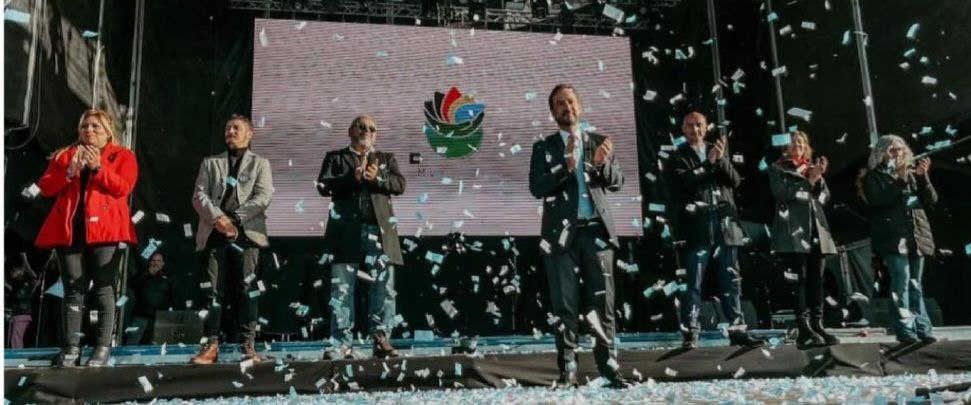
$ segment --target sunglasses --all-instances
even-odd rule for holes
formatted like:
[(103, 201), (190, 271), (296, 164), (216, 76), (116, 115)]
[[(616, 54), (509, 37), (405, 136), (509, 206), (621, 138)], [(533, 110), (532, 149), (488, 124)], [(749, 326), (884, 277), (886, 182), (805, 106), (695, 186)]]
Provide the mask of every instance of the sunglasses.
[(368, 132), (376, 133), (378, 129), (374, 126), (370, 126), (363, 124), (358, 124), (356, 128), (360, 131), (364, 132)]

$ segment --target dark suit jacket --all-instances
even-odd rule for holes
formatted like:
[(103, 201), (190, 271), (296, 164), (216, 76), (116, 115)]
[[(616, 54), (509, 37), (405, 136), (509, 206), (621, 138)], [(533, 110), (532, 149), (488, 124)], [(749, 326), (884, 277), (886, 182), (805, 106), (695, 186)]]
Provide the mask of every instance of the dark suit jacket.
[[(710, 163), (707, 158), (702, 160), (686, 142), (676, 150), (673, 156), (673, 169), (680, 184), (681, 198), (685, 205), (681, 208), (680, 235), (684, 237), (689, 248), (715, 246), (714, 231), (709, 216), (711, 210), (717, 210), (725, 246), (744, 246), (744, 234), (740, 225), (733, 194), (734, 190), (742, 181), (741, 177), (731, 164), (727, 155), (714, 163)], [(704, 205), (711, 202), (713, 193), (718, 206)], [(706, 148), (711, 149), (713, 145), (708, 143)], [(693, 212), (686, 207), (693, 206)]]
[[(565, 145), (560, 134), (557, 132), (534, 143), (530, 162), (529, 187), (531, 193), (535, 198), (544, 199), (541, 230), (541, 236), (550, 246), (549, 253), (561, 253), (570, 249), (576, 236), (576, 223), (578, 212), (578, 185), (575, 174), (566, 170)], [(609, 242), (615, 248), (619, 248), (619, 244), (606, 194), (608, 190), (614, 192), (619, 191), (624, 181), (620, 167), (612, 154), (601, 169), (593, 166), (594, 153), (607, 137), (588, 131), (583, 142), (584, 163), (583, 167), (587, 180), (587, 187), (593, 203), (608, 232)], [(561, 245), (560, 240), (563, 230), (567, 230), (567, 236)]]
[(336, 263), (356, 261), (350, 258), (357, 257), (362, 250), (361, 241), (361, 219), (357, 216), (359, 203), (356, 191), (366, 187), (370, 194), (375, 216), (381, 231), (381, 242), (384, 252), (392, 264), (403, 265), (403, 260), (392, 205), (392, 196), (404, 193), (406, 182), (399, 170), (393, 154), (373, 150), (368, 160), (377, 162), (379, 169), (377, 182), (358, 182), (354, 175), (357, 164), (356, 155), (347, 147), (326, 153), (317, 181), (317, 188), (321, 196), (332, 198), (333, 208), (329, 213), (329, 218), (324, 237), (326, 252), (332, 254)]
[(866, 175), (864, 181), (864, 192), (871, 215), (871, 233), (873, 250), (879, 253), (900, 253), (898, 247), (901, 239), (905, 239), (910, 253), (916, 248), (924, 255), (929, 256), (935, 254), (935, 246), (925, 208), (929, 208), (936, 204), (938, 196), (927, 175), (921, 176), (910, 175), (905, 179), (896, 178), (887, 173), (871, 170)]
[[(776, 207), (771, 236), (771, 245), (774, 252), (787, 253), (808, 253), (812, 251), (812, 242), (811, 227), (815, 227), (818, 233), (821, 254), (836, 254), (837, 252), (823, 207), (831, 199), (828, 187), (822, 178), (814, 187), (805, 176), (801, 175), (791, 159), (784, 157), (776, 161), (769, 169), (770, 187), (776, 202)], [(786, 217), (779, 216), (781, 211), (787, 213)], [(793, 235), (801, 228), (804, 232)], [(803, 241), (809, 244), (809, 248), (804, 245)]]

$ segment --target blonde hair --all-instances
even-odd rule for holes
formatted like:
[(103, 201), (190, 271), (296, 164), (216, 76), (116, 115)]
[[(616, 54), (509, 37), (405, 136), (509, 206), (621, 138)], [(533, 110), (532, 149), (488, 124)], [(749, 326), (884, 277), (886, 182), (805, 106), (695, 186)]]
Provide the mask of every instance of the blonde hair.
[(104, 110), (92, 108), (84, 111), (81, 116), (77, 125), (78, 139), (72, 143), (55, 151), (53, 155), (55, 158), (64, 152), (82, 143), (81, 132), (81, 128), (85, 120), (89, 117), (95, 117), (104, 129), (108, 136), (107, 142), (112, 144), (116, 143), (116, 129), (117, 129), (115, 120)]
[[(805, 144), (805, 150), (802, 157), (807, 160), (811, 160), (813, 154), (813, 150), (810, 145), (809, 139), (808, 138), (808, 134), (802, 131), (796, 131), (792, 134), (792, 138), (802, 138)], [(794, 142), (790, 142), (789, 146), (787, 147), (786, 152), (790, 148)]]
[(864, 179), (869, 170), (874, 170), (884, 164), (884, 158), (888, 156), (890, 148), (896, 144), (900, 145), (901, 151), (897, 158), (896, 170), (899, 178), (905, 178), (908, 168), (913, 163), (914, 157), (913, 152), (902, 137), (893, 134), (889, 134), (880, 137), (872, 148), (868, 158), (866, 168), (861, 169), (856, 182), (857, 194), (866, 202), (864, 190)]

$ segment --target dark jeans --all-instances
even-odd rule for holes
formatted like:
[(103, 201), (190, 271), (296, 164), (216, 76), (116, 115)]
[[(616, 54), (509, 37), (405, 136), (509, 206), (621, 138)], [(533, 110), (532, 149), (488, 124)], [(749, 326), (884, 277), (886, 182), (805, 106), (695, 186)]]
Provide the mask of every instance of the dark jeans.
[[(724, 317), (733, 325), (744, 325), (744, 318), (741, 309), (740, 297), (741, 289), (740, 272), (737, 259), (737, 247), (725, 245), (717, 215), (712, 215), (709, 225), (713, 227), (716, 244), (712, 246), (695, 246), (687, 249), (685, 259), (687, 288), (683, 295), (683, 299), (680, 306), (680, 321), (684, 329), (694, 332), (700, 331), (701, 327), (699, 319), (701, 296), (704, 277), (710, 261), (714, 260), (720, 308)], [(734, 273), (728, 269), (735, 269)]]
[(114, 287), (122, 255), (116, 244), (58, 249), (62, 282), (64, 287), (64, 298), (62, 302), (62, 309), (64, 328), (63, 345), (80, 346), (82, 316), (85, 311), (85, 297), (88, 286), (88, 277), (93, 277), (93, 290), (98, 304), (98, 334), (96, 342), (98, 346), (111, 347), (115, 315), (115, 294)]
[(798, 281), (796, 295), (795, 314), (797, 318), (822, 319), (823, 313), (823, 276), (825, 269), (825, 262), (817, 246), (811, 253), (779, 253), (787, 270), (798, 275)]
[(204, 334), (211, 339), (219, 339), (224, 306), (228, 309), (239, 326), (239, 342), (252, 341), (255, 337), (258, 313), (258, 297), (250, 297), (250, 291), (258, 291), (255, 277), (258, 264), (259, 248), (241, 241), (233, 244), (211, 243), (202, 251), (203, 266), (206, 270), (206, 281), (211, 282), (211, 288), (205, 290), (208, 296), (207, 309), (208, 313), (204, 320)]
[[(561, 373), (571, 371), (567, 365), (572, 363), (571, 369), (575, 371), (579, 315), (587, 316), (593, 309), (598, 317), (605, 336), (601, 337), (591, 329), (592, 334), (597, 337), (594, 349), (594, 354), (598, 369), (602, 376), (610, 378), (616, 375), (614, 369), (608, 364), (612, 358), (616, 361), (613, 351), (615, 331), (613, 265), (614, 252), (610, 249), (597, 247), (596, 239), (601, 239), (602, 243), (609, 240), (606, 230), (602, 224), (577, 228), (577, 234), (571, 250), (565, 253), (544, 255), (543, 260), (548, 279), (553, 314), (559, 318), (561, 325), (553, 325), (558, 328), (555, 334), (557, 353), (557, 365)], [(585, 308), (580, 309), (581, 293)]]
[[(384, 253), (380, 245), (380, 228), (376, 225), (363, 225), (361, 232), (361, 246), (363, 246), (365, 272), (373, 279), (368, 287), (368, 334), (384, 331), (386, 335), (390, 335), (396, 312), (395, 274), (393, 265), (384, 265), (380, 258)], [(331, 324), (330, 328), (331, 337), (344, 345), (352, 345), (352, 330), (355, 318), (355, 292), (360, 263), (335, 263), (332, 267), (331, 302)], [(376, 235), (377, 239), (372, 239), (369, 235)]]

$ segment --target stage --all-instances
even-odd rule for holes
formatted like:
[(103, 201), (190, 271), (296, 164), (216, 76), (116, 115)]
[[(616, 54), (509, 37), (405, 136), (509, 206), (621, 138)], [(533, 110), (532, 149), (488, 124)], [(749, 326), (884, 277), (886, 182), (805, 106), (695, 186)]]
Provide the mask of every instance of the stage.
[[(115, 348), (114, 367), (55, 369), (43, 365), (57, 350), (47, 349), (9, 350), (5, 353), (5, 397), (12, 403), (43, 402), (112, 402), (161, 398), (202, 398), (263, 395), (443, 389), (503, 388), (515, 386), (549, 386), (557, 376), (551, 337), (481, 337), (476, 355), (450, 355), (451, 339), (429, 341), (395, 340), (396, 347), (404, 348), (402, 358), (384, 361), (367, 359), (330, 361), (319, 360), (323, 348), (320, 342), (274, 343), (268, 352), (276, 360), (251, 366), (237, 362), (238, 353), (232, 345), (223, 345), (219, 365), (199, 366), (185, 364), (197, 347), (184, 345), (162, 346), (132, 346)], [(939, 343), (930, 344), (900, 345), (879, 329), (861, 330), (836, 330), (844, 344), (801, 351), (791, 344), (782, 344), (783, 330), (752, 331), (776, 343), (753, 349), (731, 347), (718, 331), (706, 333), (698, 350), (680, 350), (678, 334), (672, 333), (621, 334), (618, 346), (621, 371), (631, 382), (763, 378), (846, 376), (880, 376), (933, 371), (942, 374), (971, 372), (971, 327), (938, 328)], [(582, 385), (598, 377), (588, 344), (581, 355), (578, 373)], [(362, 353), (371, 351), (361, 344)]]

